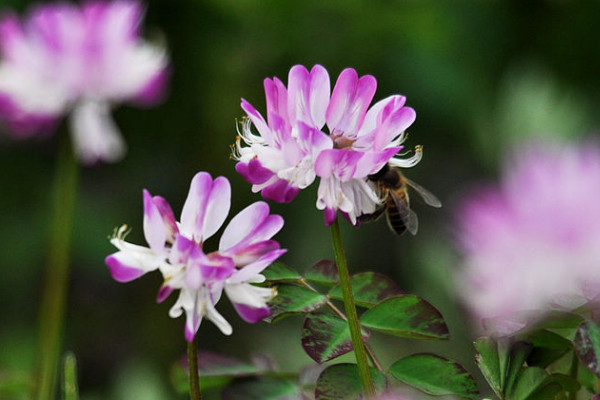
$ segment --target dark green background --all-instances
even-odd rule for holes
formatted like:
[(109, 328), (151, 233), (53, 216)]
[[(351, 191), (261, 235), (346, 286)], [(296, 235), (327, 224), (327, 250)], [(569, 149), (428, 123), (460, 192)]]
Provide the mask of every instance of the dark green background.
[[(452, 280), (461, 263), (454, 245), (456, 238), (456, 206), (471, 187), (498, 176), (499, 161), (507, 146), (525, 144), (529, 136), (539, 134), (571, 141), (597, 132), (600, 97), (600, 3), (596, 1), (506, 1), (453, 2), (413, 1), (153, 0), (148, 3), (145, 31), (147, 37), (166, 41), (171, 56), (173, 73), (169, 97), (157, 108), (143, 110), (124, 105), (113, 112), (130, 148), (124, 162), (82, 169), (76, 218), (65, 347), (76, 352), (80, 366), (81, 399), (180, 399), (168, 384), (168, 369), (184, 353), (183, 318), (172, 320), (167, 314), (175, 296), (158, 306), (154, 300), (161, 281), (156, 273), (125, 285), (112, 280), (102, 260), (114, 250), (107, 240), (114, 227), (126, 222), (135, 229), (127, 239), (142, 244), (142, 188), (165, 197), (179, 216), (193, 174), (202, 170), (229, 178), (233, 187), (232, 215), (259, 198), (236, 172), (228, 151), (236, 136), (236, 122), (243, 114), (238, 104), (242, 96), (264, 113), (263, 78), (277, 76), (286, 82), (288, 69), (297, 62), (309, 67), (318, 62), (328, 69), (333, 84), (341, 69), (352, 66), (361, 74), (373, 74), (379, 81), (375, 101), (394, 93), (405, 94), (418, 116), (406, 145), (422, 144), (426, 148), (422, 162), (406, 174), (440, 196), (445, 208), (438, 210), (413, 202), (422, 223), (418, 237), (394, 237), (382, 221), (355, 228), (344, 222), (342, 227), (351, 271), (375, 270), (389, 274), (407, 291), (424, 296), (446, 315), (453, 338), (449, 343), (425, 343), (374, 336), (374, 346), (387, 366), (400, 356), (427, 348), (461, 361), (475, 374), (471, 341), (476, 333), (452, 291)], [(25, 380), (32, 365), (47, 238), (51, 187), (59, 137), (67, 133), (64, 125), (58, 134), (47, 140), (12, 141), (5, 135), (0, 136), (0, 242), (2, 246), (0, 289), (0, 383)], [(251, 326), (240, 321), (225, 298), (218, 306), (235, 328), (233, 336), (225, 338), (210, 322), (201, 324), (200, 347), (246, 358), (254, 352), (269, 352), (286, 371), (311, 363), (299, 346), (301, 319), (290, 319), (272, 326), (263, 323)], [(301, 271), (319, 258), (332, 257), (329, 232), (315, 206), (317, 184), (313, 184), (288, 205), (271, 205), (287, 222), (277, 239), (289, 251), (281, 260)], [(15, 7), (21, 12), (30, 4), (24, 0), (2, 0), (2, 8)]]

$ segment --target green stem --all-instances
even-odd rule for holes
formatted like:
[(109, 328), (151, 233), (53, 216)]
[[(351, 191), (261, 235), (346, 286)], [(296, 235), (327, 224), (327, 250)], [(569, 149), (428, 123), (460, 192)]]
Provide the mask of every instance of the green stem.
[(198, 363), (197, 341), (197, 337), (194, 337), (193, 341), (188, 343), (187, 347), (188, 369), (189, 373), (190, 395), (190, 400), (201, 400), (201, 395), (199, 378)]
[(361, 330), (355, 305), (351, 286), (349, 273), (343, 246), (341, 236), (338, 220), (336, 219), (331, 226), (331, 232), (336, 264), (337, 264), (340, 281), (340, 286), (342, 290), (345, 310), (349, 326), (359, 374), (368, 399), (375, 395), (375, 391), (367, 358), (364, 344), (362, 339)]
[(72, 231), (77, 192), (78, 172), (78, 166), (73, 154), (69, 141), (65, 136), (60, 149), (55, 175), (52, 197), (52, 211), (48, 255), (46, 270), (45, 283), (40, 310), (40, 318), (38, 350), (38, 371), (36, 400), (50, 400), (55, 398), (56, 393), (57, 371), (59, 363), (62, 331), (67, 293)]
[(79, 398), (78, 392), (77, 373), (77, 366), (76, 359), (73, 353), (69, 352), (64, 356), (64, 361), (63, 400), (78, 400)]

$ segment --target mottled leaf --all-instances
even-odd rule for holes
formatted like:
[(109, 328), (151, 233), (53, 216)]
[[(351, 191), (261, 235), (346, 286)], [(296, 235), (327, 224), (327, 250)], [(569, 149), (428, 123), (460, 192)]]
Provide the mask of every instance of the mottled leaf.
[(266, 282), (287, 283), (291, 283), (296, 282), (301, 279), (301, 276), (295, 271), (281, 263), (278, 262), (274, 262), (266, 269), (262, 273), (266, 278)]
[(504, 383), (504, 372), (501, 373), (500, 362), (496, 340), (488, 337), (483, 337), (476, 340), (474, 344), (477, 352), (476, 357), (476, 361), (480, 370), (490, 386), (499, 397), (502, 398)]
[(600, 351), (600, 327), (595, 322), (589, 321), (580, 324), (577, 330), (574, 342), (576, 352), (583, 365), (593, 372), (596, 376), (600, 377), (600, 367), (599, 363)]
[(337, 266), (333, 260), (324, 259), (315, 263), (315, 264), (308, 268), (304, 275), (305, 279), (310, 282), (319, 284), (327, 286), (331, 286), (336, 285), (339, 281)]
[(401, 295), (384, 300), (371, 309), (366, 311), (361, 317), (360, 321), (363, 326), (384, 333), (402, 337), (422, 339), (449, 339), (449, 334), (448, 329), (444, 321), (442, 316), (436, 308), (424, 300), (414, 295)]
[(224, 400), (298, 400), (301, 392), (296, 383), (287, 380), (265, 377), (235, 384), (223, 390), (221, 397)]
[[(354, 296), (355, 304), (362, 307), (370, 308), (374, 306), (378, 303), (388, 298), (402, 294), (400, 290), (394, 281), (385, 275), (373, 272), (365, 272), (351, 276), (351, 283)], [(342, 290), (339, 286), (335, 286), (328, 295), (334, 299), (343, 300)]]
[(404, 383), (414, 387), (426, 393), (434, 395), (448, 395), (453, 394), (465, 399), (474, 399), (478, 397), (478, 391), (474, 378), (459, 364), (451, 360), (432, 354), (415, 354), (401, 359), (395, 362), (390, 368), (390, 374), (395, 378)]
[(264, 320), (268, 322), (274, 322), (286, 316), (311, 312), (321, 307), (327, 301), (327, 297), (321, 294), (306, 288), (294, 285), (277, 285), (277, 295), (269, 304), (271, 311), (271, 315)]
[[(348, 322), (336, 316), (325, 314), (309, 314), (304, 321), (301, 340), (302, 347), (309, 356), (318, 363), (326, 362), (353, 350), (350, 332)], [(363, 329), (363, 341), (367, 341), (369, 336), (368, 332)]]
[[(325, 369), (318, 378), (315, 390), (315, 400), (354, 400), (365, 399), (362, 384), (356, 364), (336, 364)], [(377, 392), (382, 392), (386, 386), (386, 379), (384, 375), (374, 368), (370, 368), (371, 374), (374, 385)]]

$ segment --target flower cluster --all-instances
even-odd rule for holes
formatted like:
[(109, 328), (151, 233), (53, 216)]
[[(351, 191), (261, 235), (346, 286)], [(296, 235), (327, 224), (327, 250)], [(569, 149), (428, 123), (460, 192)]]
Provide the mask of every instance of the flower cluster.
[(600, 195), (600, 149), (597, 145), (563, 147), (538, 143), (527, 148), (506, 163), (502, 186), (484, 189), (466, 200), (459, 215), (461, 223), (461, 239), (465, 265), (458, 287), (461, 294), (476, 317), (482, 321), (487, 332), (503, 335), (512, 334), (550, 310), (572, 310), (591, 301), (597, 301), (600, 295), (600, 209), (598, 202)]
[(75, 151), (82, 164), (92, 164), (98, 161), (117, 161), (124, 155), (126, 147), (117, 127), (110, 117), (110, 109), (114, 104), (129, 101), (148, 106), (159, 100), (164, 90), (168, 73), (166, 52), (162, 47), (151, 45), (139, 39), (139, 27), (144, 13), (142, 6), (136, 0), (119, 0), (111, 2), (89, 0), (79, 6), (65, 2), (36, 6), (27, 19), (21, 22), (15, 14), (6, 14), (0, 20), (0, 119), (16, 137), (23, 138), (52, 131), (62, 115), (71, 113), (70, 123)]
[(215, 306), (224, 291), (241, 317), (248, 322), (258, 322), (270, 314), (266, 302), (274, 296), (273, 289), (257, 287), (251, 284), (264, 281), (263, 270), (285, 252), (272, 237), (282, 228), (284, 221), (279, 215), (272, 215), (266, 202), (256, 202), (244, 209), (233, 218), (224, 230), (219, 242), (218, 250), (207, 254), (203, 248), (204, 242), (216, 233), (223, 224), (229, 212), (231, 192), (229, 181), (223, 177), (213, 179), (207, 172), (200, 172), (193, 178), (188, 196), (183, 207), (180, 223), (176, 221), (169, 205), (161, 196), (152, 196), (144, 189), (144, 234), (149, 248), (125, 242), (127, 227), (121, 227), (110, 242), (120, 250), (107, 257), (106, 262), (114, 279), (123, 282), (131, 281), (148, 272), (159, 269), (165, 280), (158, 294), (158, 301), (162, 302), (175, 290), (179, 290), (179, 297), (169, 313), (174, 319), (186, 312), (185, 336), (188, 341), (192, 341), (204, 317), (210, 320), (225, 334), (229, 335), (232, 331), (231, 325), (216, 311)]
[[(242, 98), (241, 106), (247, 115), (234, 149), (234, 157), (237, 161), (236, 170), (251, 184), (254, 192), (261, 191), (264, 198), (280, 202), (290, 202), (302, 188), (310, 185), (318, 176), (320, 180), (318, 191), (317, 208), (324, 211), (326, 224), (330, 225), (335, 220), (338, 209), (351, 223), (356, 224), (360, 215), (373, 213), (381, 200), (375, 185), (367, 177), (376, 173), (387, 163), (395, 167), (412, 167), (422, 158), (420, 148), (409, 158), (396, 157), (406, 137), (405, 130), (415, 121), (416, 113), (412, 108), (405, 106), (406, 97), (398, 95), (389, 96), (369, 107), (376, 90), (376, 79), (368, 74), (359, 78), (355, 69), (345, 69), (340, 75), (331, 93), (329, 74), (321, 65), (315, 65), (309, 72), (304, 66), (296, 65), (290, 69), (287, 88), (278, 78), (264, 80), (267, 107), (266, 119), (249, 103)], [(258, 134), (251, 130), (253, 124)]]

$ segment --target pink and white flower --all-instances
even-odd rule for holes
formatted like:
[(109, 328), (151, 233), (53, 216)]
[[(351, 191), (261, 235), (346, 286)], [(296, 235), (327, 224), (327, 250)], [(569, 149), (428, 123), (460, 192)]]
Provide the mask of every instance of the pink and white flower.
[(163, 47), (149, 44), (140, 39), (140, 25), (145, 11), (137, 0), (116, 0), (111, 2), (99, 0), (88, 0), (79, 6), (65, 2), (39, 5), (22, 21), (14, 14), (5, 14), (0, 19), (0, 120), (18, 139), (51, 132), (63, 115), (70, 114), (70, 126), (75, 151), (82, 164), (92, 164), (98, 161), (114, 162), (122, 158), (126, 150), (124, 141), (110, 115), (110, 110), (114, 105), (127, 101), (143, 105), (152, 105), (161, 98), (165, 88), (168, 72), (166, 51)]
[[(420, 149), (408, 159), (397, 156), (405, 139), (405, 130), (414, 122), (416, 115), (413, 109), (405, 106), (405, 97), (396, 95), (383, 99), (368, 109), (376, 90), (376, 80), (370, 74), (359, 78), (354, 69), (345, 69), (340, 75), (331, 93), (328, 72), (320, 64), (309, 70), (299, 64), (290, 70), (287, 87), (277, 78), (264, 80), (267, 103), (267, 122), (246, 100), (242, 100), (242, 107), (248, 116), (235, 147), (234, 158), (239, 161), (235, 168), (253, 185), (254, 192), (261, 191), (265, 198), (283, 202), (291, 201), (300, 190), (310, 185), (317, 176), (321, 177), (316, 208), (324, 210), (326, 223), (331, 225), (339, 209), (354, 225), (359, 215), (372, 213), (382, 200), (368, 177), (378, 171), (388, 162), (393, 166), (406, 168), (414, 165), (422, 158)], [(252, 123), (259, 134), (251, 132)], [(243, 148), (242, 141), (249, 146)]]
[(177, 222), (168, 203), (160, 196), (152, 196), (144, 189), (144, 232), (148, 247), (135, 245), (124, 241), (128, 227), (121, 227), (110, 241), (119, 251), (107, 257), (106, 262), (114, 279), (121, 282), (131, 281), (150, 271), (159, 270), (164, 278), (164, 283), (159, 291), (157, 300), (162, 303), (174, 290), (179, 290), (179, 297), (168, 314), (174, 318), (186, 313), (185, 337), (189, 342), (193, 339), (203, 318), (209, 319), (225, 334), (229, 335), (232, 331), (231, 325), (219, 314), (215, 307), (224, 291), (241, 317), (247, 322), (256, 323), (270, 314), (267, 303), (275, 294), (274, 290), (251, 285), (264, 281), (263, 270), (285, 252), (272, 238), (283, 226), (283, 219), (279, 216), (270, 214), (269, 206), (264, 202), (255, 202), (237, 214), (225, 228), (216, 251), (205, 253), (204, 242), (215, 234), (223, 224), (229, 212), (231, 192), (229, 181), (222, 176), (213, 180), (208, 173), (200, 172), (193, 178), (188, 196), (183, 208), (180, 222)]
[(562, 146), (540, 143), (531, 145), (506, 162), (501, 185), (483, 189), (466, 199), (459, 213), (461, 228), (461, 245), (464, 255), (464, 269), (460, 276), (458, 290), (476, 318), (482, 321), (487, 332), (502, 335), (509, 335), (523, 328), (552, 310), (572, 310), (589, 302), (597, 302), (600, 296), (600, 207), (597, 200), (600, 195), (600, 148), (595, 144), (584, 146)]

